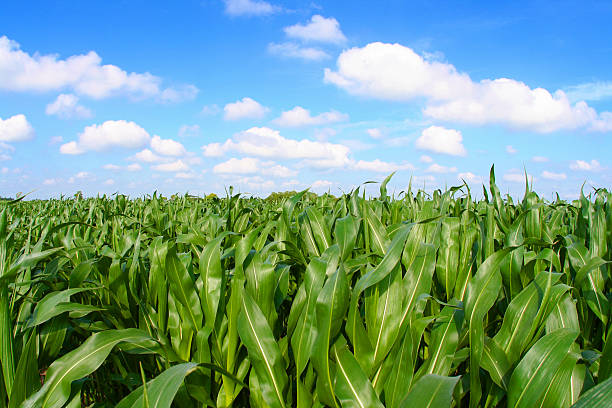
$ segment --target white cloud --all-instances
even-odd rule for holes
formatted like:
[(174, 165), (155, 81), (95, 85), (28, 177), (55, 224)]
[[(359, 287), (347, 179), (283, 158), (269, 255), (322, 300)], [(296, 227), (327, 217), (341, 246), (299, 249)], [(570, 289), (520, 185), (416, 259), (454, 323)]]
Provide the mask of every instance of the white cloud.
[(252, 174), (257, 173), (270, 176), (283, 178), (296, 176), (297, 172), (286, 167), (270, 161), (263, 162), (256, 158), (245, 157), (241, 159), (233, 158), (218, 164), (213, 167), (213, 172), (217, 174)]
[(81, 154), (90, 151), (104, 151), (115, 147), (131, 149), (142, 147), (149, 143), (150, 137), (148, 133), (141, 127), (135, 123), (122, 120), (115, 121), (110, 120), (98, 125), (87, 126), (79, 136), (77, 141), (71, 141), (60, 146), (60, 152), (63, 154)]
[(475, 183), (481, 183), (483, 179), (479, 176), (478, 176), (471, 172), (461, 172), (463, 173), (458, 173), (457, 178), (460, 180), (465, 180), (466, 182)]
[(107, 164), (102, 167), (106, 170), (115, 171), (125, 170), (130, 171), (139, 171), (143, 168), (138, 163), (134, 163), (126, 166), (121, 166), (113, 164)]
[(377, 128), (370, 128), (372, 129), (367, 129), (366, 131), (371, 138), (377, 139), (381, 139), (383, 136), (383, 134), (381, 130)]
[(0, 142), (16, 142), (29, 140), (34, 137), (34, 130), (23, 114), (18, 114), (3, 120), (4, 119), (0, 118)]
[(157, 162), (164, 161), (164, 158), (154, 153), (149, 149), (148, 148), (138, 152), (127, 159), (130, 160), (134, 160), (146, 163), (153, 163)]
[(340, 25), (336, 19), (332, 17), (328, 18), (323, 17), (320, 15), (314, 15), (307, 24), (298, 24), (291, 26), (285, 27), (284, 30), (287, 36), (305, 41), (314, 41), (319, 42), (341, 44), (345, 42), (346, 38), (340, 29)]
[(558, 90), (552, 94), (544, 88), (531, 88), (522, 82), (507, 78), (487, 79), (475, 82), (467, 74), (458, 72), (453, 65), (424, 58), (407, 47), (397, 44), (372, 43), (360, 48), (354, 48), (344, 51), (337, 59), (337, 71), (325, 69), (325, 81), (355, 94), (390, 100), (405, 101), (424, 98), (427, 102), (424, 111), (425, 115), (440, 120), (474, 124), (499, 124), (541, 132), (582, 128), (598, 131), (612, 130), (612, 112), (599, 113), (582, 101), (572, 105), (565, 92)]
[(196, 124), (192, 125), (183, 125), (179, 128), (178, 135), (178, 136), (182, 138), (185, 137), (195, 137), (200, 135), (200, 126)]
[(6, 167), (4, 167), (1, 169), (1, 173), (4, 174), (5, 174), (9, 173), (10, 169)]
[(48, 178), (43, 181), (43, 185), (52, 186), (50, 185), (55, 185), (61, 182), (61, 179), (53, 178)]
[(319, 141), (326, 141), (331, 137), (335, 136), (338, 132), (336, 130), (328, 127), (320, 129), (316, 129), (314, 133), (315, 139)]
[(245, 97), (233, 103), (226, 104), (224, 108), (224, 120), (238, 120), (248, 118), (256, 119), (264, 117), (269, 110), (269, 108), (263, 106), (256, 101), (248, 97)]
[(208, 116), (214, 116), (220, 113), (222, 111), (221, 110), (218, 105), (214, 104), (210, 105), (208, 105), (204, 106), (200, 112), (201, 115)]
[(343, 139), (338, 142), (348, 147), (351, 151), (359, 151), (368, 150), (376, 147), (377, 145), (373, 143), (368, 143), (363, 141), (359, 139)]
[(253, 177), (245, 177), (235, 180), (237, 185), (241, 185), (244, 186), (250, 190), (262, 192), (265, 191), (270, 191), (275, 188), (275, 182), (269, 179), (265, 179), (259, 176), (255, 176)]
[(406, 136), (401, 136), (393, 138), (385, 139), (384, 142), (385, 145), (393, 147), (401, 147), (409, 145), (412, 142), (413, 138)]
[(256, 173), (259, 169), (259, 165), (258, 167), (259, 160), (255, 158), (247, 158), (242, 159), (232, 158), (227, 161), (218, 164), (213, 167), (213, 173), (232, 174), (249, 174)]
[(534, 162), (540, 162), (540, 163), (544, 162), (548, 162), (550, 160), (547, 157), (543, 156), (533, 156), (531, 160)]
[(231, 16), (259, 16), (272, 14), (279, 11), (280, 8), (265, 1), (259, 0), (224, 0), (226, 13)]
[[(0, 89), (12, 91), (47, 91), (70, 90), (75, 93), (97, 99), (118, 95), (127, 95), (134, 98), (143, 98), (158, 97), (161, 101), (168, 100), (175, 101), (184, 97), (193, 97), (197, 89), (191, 85), (175, 88), (162, 88), (160, 78), (148, 73), (129, 73), (114, 65), (102, 65), (102, 59), (96, 52), (91, 51), (86, 54), (70, 56), (61, 60), (57, 54), (42, 55), (37, 53), (31, 55), (21, 50), (18, 43), (2, 35), (0, 42)], [(186, 88), (190, 95), (185, 95)]]
[[(517, 173), (511, 172), (512, 173), (507, 173), (503, 175), (503, 180), (516, 183), (524, 183), (525, 181), (525, 175), (521, 173)], [(529, 174), (527, 174), (527, 177), (530, 182), (533, 182), (536, 178)]]
[(282, 187), (286, 188), (293, 187), (297, 186), (301, 184), (298, 180), (293, 179), (282, 183)]
[(64, 140), (62, 136), (54, 136), (50, 138), (49, 144), (52, 145), (57, 144), (63, 142), (63, 140)]
[(567, 177), (565, 173), (558, 173), (550, 172), (545, 170), (541, 173), (541, 177), (545, 179), (554, 180), (565, 180)]
[(515, 154), (519, 151), (511, 145), (507, 145), (505, 148), (506, 152), (509, 154)]
[(184, 156), (187, 152), (184, 146), (180, 143), (171, 139), (163, 139), (156, 135), (151, 139), (150, 145), (154, 152), (161, 155), (166, 156)]
[(565, 88), (565, 92), (568, 98), (572, 101), (597, 101), (605, 99), (612, 98), (612, 81), (598, 81), (596, 82), (584, 83)]
[(455, 167), (450, 167), (439, 165), (435, 163), (432, 163), (426, 170), (426, 172), (433, 173), (437, 173), (441, 174), (448, 173), (453, 173), (457, 172), (457, 168)]
[(68, 183), (72, 184), (79, 180), (88, 180), (92, 181), (96, 179), (95, 178), (91, 173), (84, 171), (82, 171), (77, 173), (73, 176), (68, 179)]
[(275, 159), (303, 159), (307, 165), (320, 168), (341, 167), (349, 163), (349, 148), (343, 145), (326, 142), (319, 142), (306, 139), (298, 140), (288, 139), (280, 135), (279, 131), (265, 127), (254, 127), (237, 134), (223, 143), (213, 143), (202, 146), (204, 156), (211, 157), (219, 157), (228, 152), (236, 152), (251, 156)]
[(152, 169), (159, 171), (168, 172), (185, 172), (189, 170), (189, 166), (181, 159), (175, 161), (167, 163), (157, 164), (159, 165), (152, 166)]
[(196, 86), (192, 85), (180, 85), (166, 88), (162, 90), (158, 97), (159, 101), (166, 103), (175, 103), (192, 100), (196, 97), (199, 92), (199, 90)]
[(108, 179), (102, 184), (110, 186), (115, 184), (115, 181), (112, 179)]
[(307, 47), (291, 42), (285, 42), (281, 43), (272, 43), (268, 44), (268, 52), (274, 55), (278, 55), (283, 57), (296, 58), (313, 61), (319, 61), (330, 57), (331, 56), (324, 51), (315, 47)]
[(421, 136), (416, 140), (415, 145), (418, 149), (432, 151), (438, 153), (457, 156), (464, 156), (468, 153), (462, 143), (462, 135), (460, 131), (452, 129), (448, 129), (438, 126), (430, 126), (422, 131)]
[(194, 179), (196, 176), (196, 174), (192, 172), (178, 172), (180, 173), (176, 173), (174, 177), (178, 179)]
[(399, 164), (392, 162), (386, 162), (376, 159), (372, 161), (367, 161), (361, 160), (354, 162), (351, 166), (352, 169), (357, 170), (361, 170), (377, 172), (384, 173), (391, 173), (395, 171), (402, 170), (414, 170), (415, 168), (411, 163), (405, 163)]
[(55, 101), (47, 105), (45, 112), (48, 115), (55, 115), (63, 119), (69, 119), (73, 118), (78, 119), (89, 118), (93, 115), (90, 110), (82, 105), (78, 104), (79, 99), (76, 95), (70, 94), (60, 94)]
[(311, 116), (310, 110), (297, 106), (288, 111), (284, 111), (279, 118), (276, 119), (272, 122), (280, 126), (291, 127), (297, 127), (313, 125), (321, 125), (344, 121), (348, 120), (348, 115), (332, 110), (328, 112), (325, 112), (315, 116)]
[(0, 142), (0, 161), (5, 161), (10, 160), (13, 158), (6, 151), (10, 152), (14, 151), (14, 148), (6, 143)]
[(420, 157), (420, 161), (424, 163), (429, 163), (433, 162), (433, 158), (427, 155), (421, 155)]
[(574, 170), (585, 171), (599, 171), (603, 169), (601, 165), (597, 160), (594, 159), (589, 162), (581, 160), (577, 160), (571, 163), (570, 165), (570, 169)]
[(420, 185), (426, 185), (429, 183), (433, 183), (437, 180), (434, 176), (430, 175), (420, 175), (412, 177), (413, 184)]
[(326, 190), (330, 188), (334, 183), (328, 180), (316, 180), (311, 184), (311, 188), (317, 190)]

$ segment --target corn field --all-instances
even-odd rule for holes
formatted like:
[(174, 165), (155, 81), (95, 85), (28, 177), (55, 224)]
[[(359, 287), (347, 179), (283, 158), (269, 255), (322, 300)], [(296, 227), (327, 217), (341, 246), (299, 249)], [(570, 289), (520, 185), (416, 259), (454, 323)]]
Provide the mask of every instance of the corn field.
[(268, 200), (228, 193), (227, 198), (180, 196), (170, 199), (157, 195), (129, 200), (126, 196), (20, 201), (0, 203), (0, 407), (306, 407), (601, 407), (612, 402), (612, 332), (610, 319), (612, 240), (612, 194), (602, 188), (572, 202), (543, 200), (527, 186), (522, 202), (501, 195), (491, 168), (490, 182), (476, 201), (466, 184), (430, 194), (412, 189), (390, 197), (386, 187), (391, 175), (380, 186), (380, 196), (368, 199), (361, 187), (339, 197), (304, 192)]

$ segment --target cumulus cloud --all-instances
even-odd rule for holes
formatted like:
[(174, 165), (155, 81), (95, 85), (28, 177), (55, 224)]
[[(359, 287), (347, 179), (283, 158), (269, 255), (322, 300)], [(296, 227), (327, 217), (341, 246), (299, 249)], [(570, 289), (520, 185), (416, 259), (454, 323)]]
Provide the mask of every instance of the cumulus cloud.
[(213, 167), (213, 172), (217, 174), (252, 174), (256, 173), (276, 177), (286, 178), (287, 177), (294, 177), (297, 173), (297, 172), (286, 167), (275, 163), (272, 161), (262, 161), (256, 158), (246, 157), (241, 159), (236, 158), (232, 158), (224, 162), (218, 164)]
[[(9, 160), (13, 157), (8, 153), (12, 153), (15, 149), (14, 147), (9, 144), (2, 142), (0, 142), (0, 161), (4, 161)], [(6, 172), (2, 173), (5, 174)]]
[(220, 107), (219, 106), (215, 104), (210, 104), (212, 105), (205, 105), (200, 112), (201, 115), (206, 116), (214, 116), (220, 113), (221, 111)]
[(166, 88), (161, 91), (158, 97), (159, 101), (163, 103), (175, 103), (192, 100), (196, 97), (199, 92), (199, 90), (196, 86), (188, 84), (189, 85), (182, 85), (171, 87)]
[(458, 173), (457, 178), (460, 180), (465, 180), (466, 182), (473, 183), (481, 183), (483, 179), (479, 176), (478, 176), (471, 172), (461, 172), (463, 173)]
[(462, 143), (462, 135), (460, 131), (452, 129), (448, 129), (440, 126), (430, 126), (422, 131), (421, 136), (416, 140), (415, 145), (418, 149), (431, 151), (437, 153), (458, 156), (464, 156), (468, 153)]
[(181, 159), (174, 161), (160, 164), (152, 166), (152, 169), (155, 170), (165, 172), (185, 172), (189, 170), (189, 166), (182, 160)]
[(565, 173), (558, 173), (547, 171), (546, 170), (541, 173), (541, 177), (545, 179), (561, 181), (559, 180), (565, 180), (567, 177)]
[(72, 184), (80, 180), (88, 180), (92, 181), (96, 178), (90, 173), (86, 171), (81, 171), (72, 176), (68, 179), (68, 183)]
[(129, 73), (114, 65), (107, 64), (103, 65), (101, 57), (95, 52), (91, 51), (86, 54), (74, 55), (61, 60), (57, 54), (42, 55), (37, 53), (32, 55), (20, 49), (20, 44), (3, 36), (0, 39), (0, 89), (11, 91), (33, 91), (42, 92), (47, 91), (70, 90), (74, 93), (96, 99), (101, 99), (117, 95), (127, 95), (134, 98), (147, 98), (156, 97), (162, 101), (177, 101), (183, 98), (193, 98), (198, 89), (191, 85), (174, 88), (162, 88), (160, 78), (149, 73)]
[(175, 174), (174, 177), (178, 179), (194, 179), (196, 176), (196, 174), (192, 172), (179, 172)]
[(61, 179), (55, 178), (48, 178), (43, 181), (43, 185), (49, 186), (54, 185), (55, 185), (61, 182)]
[(612, 81), (595, 81), (597, 82), (584, 83), (568, 87), (564, 89), (567, 96), (571, 101), (597, 101), (612, 98)]
[(105, 180), (103, 184), (109, 186), (114, 185), (115, 183), (114, 179), (108, 179), (106, 180)]
[(597, 160), (594, 159), (590, 161), (591, 162), (581, 160), (577, 160), (571, 163), (570, 165), (570, 169), (574, 170), (583, 171), (599, 171), (603, 169), (601, 165)]
[(49, 143), (50, 145), (54, 145), (63, 142), (63, 136), (54, 136), (50, 138)]
[(326, 18), (320, 15), (313, 15), (307, 24), (298, 24), (290, 26), (284, 28), (286, 35), (291, 38), (295, 38), (304, 41), (314, 41), (319, 42), (341, 44), (345, 42), (346, 38), (340, 29), (340, 24), (334, 17)]
[(94, 124), (85, 128), (83, 132), (79, 135), (77, 141), (73, 141), (60, 145), (60, 152), (63, 154), (81, 154), (90, 151), (104, 151), (115, 147), (131, 149), (145, 146), (149, 143), (150, 137), (146, 130), (135, 123), (122, 120), (115, 121), (110, 120), (98, 125)]
[[(524, 183), (525, 181), (525, 175), (522, 173), (515, 172), (512, 172), (504, 174), (503, 179), (503, 180), (515, 183)], [(536, 178), (530, 174), (527, 174), (527, 177), (530, 182), (533, 182)]]
[(64, 119), (69, 119), (73, 118), (77, 119), (90, 118), (92, 115), (91, 111), (78, 103), (79, 99), (76, 95), (70, 94), (60, 94), (54, 101), (46, 106), (45, 114), (50, 115), (54, 115)]
[(184, 156), (187, 152), (184, 146), (180, 143), (171, 139), (163, 139), (159, 136), (155, 135), (150, 142), (151, 147), (155, 153), (165, 156)]
[(244, 158), (242, 159), (232, 158), (227, 161), (218, 164), (213, 167), (213, 173), (232, 174), (243, 174), (256, 173), (259, 169), (258, 164), (259, 160), (255, 158)]
[(311, 188), (317, 190), (322, 190), (329, 189), (334, 183), (328, 180), (316, 180), (311, 184)]
[(348, 115), (334, 110), (322, 113), (313, 117), (309, 110), (298, 106), (297, 106), (290, 110), (283, 112), (280, 117), (272, 122), (280, 126), (291, 127), (297, 127), (313, 125), (323, 125), (337, 122), (346, 121), (348, 120)]
[(143, 168), (137, 163), (133, 163), (126, 166), (121, 166), (113, 164), (107, 164), (102, 167), (106, 170), (115, 171), (127, 170), (128, 171), (139, 171)]
[(381, 130), (377, 128), (366, 129), (367, 134), (372, 138), (377, 139), (381, 139), (383, 136), (383, 134)]
[(533, 156), (531, 160), (534, 162), (547, 162), (550, 160), (547, 157), (543, 156)]
[(387, 162), (376, 159), (372, 161), (368, 161), (360, 160), (352, 163), (350, 167), (354, 170), (362, 170), (374, 172), (387, 173), (391, 173), (395, 171), (402, 170), (414, 170), (415, 168), (412, 164), (408, 163), (403, 163), (399, 164), (392, 162)]
[(288, 139), (280, 135), (279, 131), (266, 127), (254, 127), (239, 133), (222, 143), (212, 143), (202, 146), (204, 156), (211, 157), (220, 157), (229, 152), (235, 152), (256, 157), (274, 159), (301, 159), (308, 165), (321, 168), (336, 167), (341, 167), (349, 163), (349, 148), (343, 145), (326, 142), (319, 142), (306, 139), (298, 140)]
[(146, 163), (153, 163), (162, 161), (165, 159), (160, 156), (154, 153), (149, 149), (148, 148), (141, 151), (140, 151), (127, 159), (132, 160), (134, 160)]
[(34, 137), (34, 129), (27, 120), (25, 115), (21, 114), (18, 114), (6, 119), (0, 118), (0, 142), (16, 142), (29, 140)]
[(420, 157), (420, 161), (424, 163), (429, 163), (433, 162), (433, 158), (427, 155), (421, 155)]
[(195, 137), (200, 135), (200, 126), (196, 124), (194, 125), (183, 125), (179, 128), (178, 135), (178, 136), (182, 138), (185, 137)]
[(245, 97), (233, 103), (226, 104), (224, 108), (224, 120), (238, 120), (248, 118), (255, 119), (264, 117), (269, 110), (270, 109), (261, 105), (261, 104), (249, 97)]
[(378, 42), (344, 51), (338, 58), (336, 71), (325, 69), (325, 81), (344, 89), (351, 93), (389, 100), (406, 101), (425, 98), (424, 115), (440, 120), (472, 124), (500, 124), (515, 128), (527, 129), (539, 132), (584, 128), (597, 131), (607, 131), (612, 129), (612, 113), (606, 112), (599, 114), (583, 101), (572, 104), (564, 91), (560, 90), (552, 93), (542, 88), (531, 88), (522, 82), (507, 78), (487, 79), (475, 82), (465, 73), (460, 72), (451, 64), (425, 58), (407, 47), (397, 44), (387, 44)]
[(330, 58), (330, 55), (321, 49), (314, 47), (308, 47), (292, 42), (284, 42), (282, 43), (272, 43), (268, 44), (268, 52), (271, 54), (281, 56), (283, 57), (296, 58), (313, 61), (319, 61), (325, 59)]
[(507, 145), (505, 148), (506, 152), (509, 154), (515, 154), (519, 151), (511, 145)]
[(455, 167), (450, 167), (444, 166), (434, 163), (433, 162), (426, 170), (426, 172), (433, 173), (445, 174), (446, 173), (453, 173), (457, 172), (457, 168)]
[(226, 14), (233, 16), (258, 16), (269, 15), (280, 11), (280, 7), (271, 4), (265, 1), (259, 0), (224, 0)]

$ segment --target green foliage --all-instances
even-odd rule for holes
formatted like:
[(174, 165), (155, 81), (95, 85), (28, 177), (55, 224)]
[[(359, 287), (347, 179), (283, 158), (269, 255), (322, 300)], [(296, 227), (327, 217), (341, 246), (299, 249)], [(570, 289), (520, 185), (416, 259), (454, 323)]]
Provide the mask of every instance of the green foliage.
[(572, 202), (544, 200), (528, 188), (522, 202), (515, 203), (499, 194), (492, 168), (486, 200), (474, 201), (465, 185), (430, 194), (411, 190), (395, 199), (387, 194), (388, 177), (380, 186), (380, 198), (366, 199), (360, 188), (339, 197), (303, 192), (274, 193), (265, 199), (247, 198), (228, 190), (227, 198), (154, 195), (131, 200), (123, 195), (88, 198), (78, 194), (69, 199), (4, 202), (0, 208), (0, 407), (242, 407), (328, 406), (333, 407), (564, 407), (601, 405), (610, 399), (612, 367), (611, 313), (612, 291), (612, 195), (603, 189)]

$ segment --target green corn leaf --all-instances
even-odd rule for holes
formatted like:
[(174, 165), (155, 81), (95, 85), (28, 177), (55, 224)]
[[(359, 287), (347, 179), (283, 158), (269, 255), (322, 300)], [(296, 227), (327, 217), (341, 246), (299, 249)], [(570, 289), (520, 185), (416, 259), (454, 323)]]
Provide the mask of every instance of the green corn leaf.
[(440, 408), (451, 407), (453, 391), (460, 377), (446, 377), (433, 374), (427, 374), (414, 383), (410, 392), (400, 405), (401, 408), (417, 407), (428, 408)]
[(114, 347), (120, 343), (141, 343), (150, 341), (150, 337), (140, 330), (134, 329), (125, 329), (123, 330), (109, 330), (94, 334), (87, 339), (82, 345), (53, 362), (47, 371), (45, 382), (42, 388), (23, 403), (22, 408), (50, 408), (61, 407), (69, 399), (71, 383), (90, 374), (98, 368), (105, 360)]
[(514, 370), (509, 382), (508, 393), (508, 407), (533, 407), (545, 393), (559, 367), (565, 359), (572, 344), (578, 335), (577, 331), (563, 328), (548, 334), (539, 340), (525, 355)]
[(371, 383), (355, 358), (341, 341), (332, 346), (332, 354), (336, 362), (336, 373), (334, 382), (336, 394), (341, 403), (342, 407), (359, 407), (357, 408), (383, 407), (382, 402), (378, 399)]
[(612, 399), (612, 378), (608, 378), (606, 381), (602, 382), (589, 390), (585, 394), (580, 397), (576, 403), (572, 405), (572, 408), (582, 408), (601, 407), (605, 407)]
[(285, 407), (285, 388), (288, 382), (287, 374), (284, 367), (280, 349), (263, 314), (249, 293), (243, 289), (241, 298), (242, 308), (238, 318), (238, 332), (249, 353), (249, 358), (257, 374), (259, 384), (265, 402), (271, 407)]

